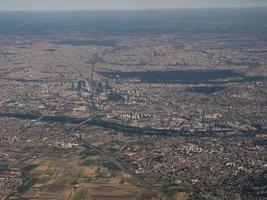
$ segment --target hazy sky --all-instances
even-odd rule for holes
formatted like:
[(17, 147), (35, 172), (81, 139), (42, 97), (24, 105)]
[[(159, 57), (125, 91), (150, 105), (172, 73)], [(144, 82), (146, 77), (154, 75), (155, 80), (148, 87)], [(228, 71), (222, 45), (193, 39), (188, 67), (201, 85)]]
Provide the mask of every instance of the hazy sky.
[(198, 7), (258, 7), (262, 6), (267, 7), (267, 0), (0, 0), (0, 10), (95, 10), (118, 9), (137, 9), (170, 8)]

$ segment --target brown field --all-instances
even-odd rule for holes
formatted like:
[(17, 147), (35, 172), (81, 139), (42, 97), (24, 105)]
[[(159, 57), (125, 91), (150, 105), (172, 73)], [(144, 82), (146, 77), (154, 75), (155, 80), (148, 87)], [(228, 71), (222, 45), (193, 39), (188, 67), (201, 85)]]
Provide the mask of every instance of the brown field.
[(47, 170), (49, 166), (45, 165), (40, 165), (42, 166), (39, 166), (31, 171), (33, 173), (42, 173)]
[(83, 168), (80, 173), (81, 176), (83, 177), (87, 177), (97, 173), (97, 172), (99, 168), (100, 167), (94, 166), (90, 166), (92, 167), (83, 167)]
[[(76, 200), (82, 199), (99, 200), (103, 200), (107, 199), (112, 200), (123, 200), (134, 199), (138, 193), (139, 189), (135, 186), (121, 180), (122, 175), (120, 171), (111, 170), (101, 165), (105, 163), (99, 155), (86, 157), (82, 156), (77, 156), (77, 154), (71, 154), (66, 157), (64, 153), (62, 156), (52, 152), (49, 152), (49, 155), (42, 155), (35, 159), (26, 160), (23, 166), (33, 164), (38, 164), (39, 166), (29, 172), (28, 176), (38, 178), (38, 182), (23, 193), (17, 194), (17, 198), (34, 199), (53, 199)], [(87, 160), (94, 160), (98, 162), (88, 166), (81, 166), (81, 163)], [(92, 180), (87, 178), (92, 176)]]

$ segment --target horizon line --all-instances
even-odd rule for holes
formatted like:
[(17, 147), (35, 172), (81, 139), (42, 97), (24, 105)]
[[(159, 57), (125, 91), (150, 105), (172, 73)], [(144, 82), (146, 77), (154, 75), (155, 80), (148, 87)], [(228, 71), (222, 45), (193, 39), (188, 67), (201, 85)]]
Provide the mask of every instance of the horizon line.
[(50, 9), (48, 10), (44, 9), (21, 9), (15, 10), (16, 9), (5, 10), (1, 10), (0, 8), (0, 12), (79, 12), (98, 11), (149, 11), (168, 10), (175, 10), (202, 9), (267, 9), (267, 6), (226, 6), (224, 7), (178, 7), (172, 8), (174, 7), (158, 8), (128, 8), (118, 9), (114, 8), (108, 9)]

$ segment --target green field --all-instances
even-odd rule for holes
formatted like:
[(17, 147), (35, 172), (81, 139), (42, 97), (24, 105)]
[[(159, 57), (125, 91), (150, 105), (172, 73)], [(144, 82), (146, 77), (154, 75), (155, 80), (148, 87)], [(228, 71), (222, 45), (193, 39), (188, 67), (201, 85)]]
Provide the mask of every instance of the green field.
[(83, 161), (81, 165), (84, 166), (90, 166), (94, 164), (94, 160), (88, 160), (90, 159), (84, 161), (84, 163)]
[(22, 185), (18, 188), (18, 192), (23, 193), (27, 191), (34, 185), (37, 183), (38, 179), (32, 178), (33, 179), (24, 180), (26, 181), (22, 184), (24, 185)]
[(37, 167), (39, 166), (36, 164), (31, 164), (29, 165), (28, 165), (22, 168), (22, 171), (28, 172)]
[(89, 199), (88, 196), (88, 191), (84, 189), (81, 189), (77, 191), (75, 195), (74, 200), (85, 200)]

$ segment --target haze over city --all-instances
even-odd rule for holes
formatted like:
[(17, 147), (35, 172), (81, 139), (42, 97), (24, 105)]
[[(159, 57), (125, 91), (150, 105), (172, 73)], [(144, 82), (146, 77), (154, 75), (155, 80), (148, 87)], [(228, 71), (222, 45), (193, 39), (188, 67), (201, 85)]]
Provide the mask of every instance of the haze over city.
[(261, 0), (77, 0), (0, 0), (0, 200), (187, 200), (266, 200), (267, 194), (267, 18), (267, 1)]
[(0, 10), (9, 11), (41, 10), (45, 11), (60, 10), (117, 10), (128, 9), (132, 10), (139, 9), (155, 9), (194, 8), (220, 8), (225, 7), (229, 8), (234, 7), (267, 7), (267, 1), (263, 0), (74, 0), (45, 0), (47, 1), (39, 0), (0, 0)]

